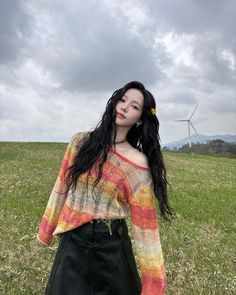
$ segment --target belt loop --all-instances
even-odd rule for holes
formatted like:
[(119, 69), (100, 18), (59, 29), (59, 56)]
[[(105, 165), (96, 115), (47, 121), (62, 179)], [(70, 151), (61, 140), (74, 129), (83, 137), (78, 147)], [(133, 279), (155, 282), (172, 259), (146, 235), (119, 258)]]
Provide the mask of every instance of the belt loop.
[(111, 234), (112, 236), (112, 230), (111, 226), (112, 220), (108, 220), (104, 221), (106, 224), (108, 228), (110, 236)]
[(101, 222), (105, 223), (107, 225), (109, 232), (110, 235), (112, 235), (112, 222), (116, 222), (118, 226), (116, 227), (120, 236), (122, 236), (124, 233), (123, 225), (122, 223), (123, 219), (103, 219), (99, 218), (101, 219), (93, 219), (89, 222), (92, 224), (94, 224), (96, 222), (100, 223)]

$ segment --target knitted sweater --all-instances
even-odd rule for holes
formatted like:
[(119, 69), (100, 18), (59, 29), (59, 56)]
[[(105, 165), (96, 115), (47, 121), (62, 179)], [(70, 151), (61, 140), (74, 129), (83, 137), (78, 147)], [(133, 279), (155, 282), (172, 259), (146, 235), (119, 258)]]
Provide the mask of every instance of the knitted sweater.
[(54, 236), (61, 237), (62, 233), (71, 230), (95, 219), (108, 219), (125, 218), (130, 216), (132, 233), (132, 237), (136, 254), (139, 261), (140, 269), (142, 276), (142, 290), (141, 295), (155, 295), (164, 294), (166, 286), (166, 274), (158, 226), (158, 220), (152, 179), (150, 169), (139, 165), (128, 159), (116, 151), (110, 146), (107, 159), (104, 166), (101, 180), (94, 189), (93, 196), (96, 195), (96, 200), (91, 197), (92, 189), (92, 185), (98, 174), (93, 167), (88, 179), (88, 192), (86, 189), (86, 180), (87, 172), (83, 173), (79, 176), (75, 191), (71, 195), (71, 191), (67, 196), (57, 193), (65, 191), (65, 169), (72, 164), (87, 132), (78, 132), (72, 136), (68, 145), (60, 167), (58, 175), (50, 196), (37, 233), (37, 241), (46, 246), (50, 245)]

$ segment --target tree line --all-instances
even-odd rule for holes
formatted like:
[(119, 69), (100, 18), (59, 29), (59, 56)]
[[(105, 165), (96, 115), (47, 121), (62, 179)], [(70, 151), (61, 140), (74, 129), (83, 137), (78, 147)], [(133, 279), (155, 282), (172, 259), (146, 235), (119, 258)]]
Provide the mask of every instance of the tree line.
[(226, 142), (222, 140), (218, 139), (214, 140), (209, 140), (205, 143), (201, 143), (197, 142), (195, 143), (191, 143), (191, 147), (190, 148), (188, 143), (183, 145), (179, 148), (169, 149), (166, 146), (162, 148), (165, 150), (174, 151), (190, 153), (196, 153), (206, 155), (210, 155), (223, 156), (232, 158), (236, 158), (236, 143), (234, 142)]

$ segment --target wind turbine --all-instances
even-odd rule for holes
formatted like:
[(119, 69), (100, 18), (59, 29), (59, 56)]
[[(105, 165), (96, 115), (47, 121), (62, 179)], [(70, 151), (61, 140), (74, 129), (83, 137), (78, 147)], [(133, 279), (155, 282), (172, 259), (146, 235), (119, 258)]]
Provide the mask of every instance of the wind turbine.
[(191, 119), (194, 113), (195, 112), (198, 105), (199, 104), (197, 104), (192, 114), (189, 119), (185, 119), (184, 121), (184, 119), (180, 120), (174, 120), (174, 122), (186, 121), (188, 124), (188, 131), (189, 145), (190, 149), (191, 147), (191, 141), (190, 136), (191, 138), (190, 129), (190, 124), (194, 130), (195, 131), (197, 135), (199, 135), (196, 130), (191, 121)]

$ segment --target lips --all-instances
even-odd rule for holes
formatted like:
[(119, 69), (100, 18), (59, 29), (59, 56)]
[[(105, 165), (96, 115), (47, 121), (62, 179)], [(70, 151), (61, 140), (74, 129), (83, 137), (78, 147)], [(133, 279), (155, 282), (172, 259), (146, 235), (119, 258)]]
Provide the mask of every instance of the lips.
[(125, 116), (120, 113), (117, 112), (117, 116), (123, 118), (125, 118)]

